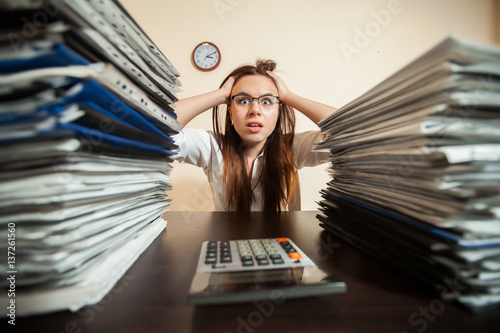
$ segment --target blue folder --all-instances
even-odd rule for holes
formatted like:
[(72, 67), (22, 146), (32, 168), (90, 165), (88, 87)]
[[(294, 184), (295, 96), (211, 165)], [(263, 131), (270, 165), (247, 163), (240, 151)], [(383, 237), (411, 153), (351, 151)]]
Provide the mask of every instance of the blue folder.
[[(86, 80), (84, 83), (84, 89), (76, 96), (59, 102), (63, 104), (68, 104), (75, 101), (82, 102), (85, 100), (91, 101), (121, 118), (133, 126), (159, 136), (168, 141), (172, 141), (170, 137), (161, 131), (159, 128), (165, 128), (166, 124), (159, 124), (155, 121), (148, 120), (138, 113), (109, 91), (94, 80)], [(10, 74), (18, 72), (42, 68), (70, 66), (73, 65), (90, 65), (88, 61), (63, 44), (55, 43), (46, 52), (37, 57), (20, 58), (10, 59), (0, 61), (0, 74)], [(30, 45), (35, 50), (39, 49), (35, 43)]]
[[(157, 127), (149, 120), (133, 109), (126, 104), (93, 79), (89, 79), (75, 83), (81, 86), (80, 90), (73, 94), (67, 92), (62, 94), (57, 102), (42, 106), (33, 110), (33, 113), (44, 111), (48, 111), (49, 113), (56, 114), (67, 105), (72, 104), (77, 104), (83, 106), (88, 106), (93, 109), (102, 113), (103, 117), (107, 117), (127, 124), (139, 130), (149, 133), (169, 142), (173, 142), (172, 138)], [(27, 114), (17, 114), (15, 109), (11, 113), (1, 115), (0, 122), (14, 122), (16, 119), (28, 116)], [(73, 86), (67, 89), (79, 87)]]
[[(75, 65), (89, 65), (90, 63), (84, 58), (73, 51), (63, 44), (58, 43), (54, 43), (50, 49), (45, 53), (37, 57), (26, 57), (10, 59), (0, 61), (0, 74), (10, 74), (18, 72), (40, 68), (55, 67)], [(30, 47), (34, 50), (41, 50), (36, 44), (31, 44)]]
[[(159, 144), (153, 144), (121, 137), (96, 129), (69, 122), (60, 121), (57, 113), (63, 114), (66, 110), (60, 108), (52, 110), (54, 112), (42, 111), (38, 112), (28, 117), (21, 118), (17, 121), (10, 124), (3, 124), (3, 126), (15, 125), (24, 126), (22, 134), (6, 139), (0, 139), (0, 144), (4, 143), (8, 144), (19, 140), (23, 141), (28, 140), (37, 140), (37, 138), (49, 136), (63, 138), (77, 136), (91, 141), (93, 145), (97, 145), (104, 143), (122, 148), (127, 150), (157, 153), (166, 156), (173, 155), (177, 153), (163, 147)], [(44, 126), (39, 126), (51, 118), (55, 121)]]
[(416, 228), (422, 231), (429, 233), (447, 240), (465, 248), (480, 248), (500, 245), (498, 238), (490, 239), (480, 239), (470, 238), (472, 239), (465, 238), (451, 232), (447, 232), (445, 229), (425, 224), (419, 221), (407, 218), (392, 212), (358, 200), (323, 189), (321, 193), (328, 196), (345, 201), (360, 207), (360, 209), (365, 209), (402, 223), (402, 225), (412, 228)]

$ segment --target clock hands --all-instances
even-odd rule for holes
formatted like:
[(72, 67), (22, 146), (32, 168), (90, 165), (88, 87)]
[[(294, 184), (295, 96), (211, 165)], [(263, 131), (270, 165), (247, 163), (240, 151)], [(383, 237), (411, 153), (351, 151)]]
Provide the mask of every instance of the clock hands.
[(212, 59), (213, 58), (212, 55), (216, 54), (216, 51), (215, 51), (211, 53), (206, 55), (205, 58), (205, 59), (208, 58)]

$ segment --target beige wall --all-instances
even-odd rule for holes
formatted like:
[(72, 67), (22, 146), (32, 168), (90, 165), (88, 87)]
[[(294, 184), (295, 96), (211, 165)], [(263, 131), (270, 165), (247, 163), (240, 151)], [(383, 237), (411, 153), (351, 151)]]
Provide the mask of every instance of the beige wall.
[[(339, 107), (355, 98), (403, 66), (450, 33), (481, 42), (494, 41), (493, 16), (494, 0), (307, 0), (120, 0), (123, 5), (180, 72), (183, 92), (177, 96), (183, 98), (215, 89), (230, 71), (240, 65), (253, 62), (258, 58), (270, 58), (278, 61), (278, 70), (291, 90), (306, 97), (331, 105)], [(209, 186), (201, 169), (175, 162), (172, 175), (173, 191), (169, 193), (174, 200), (171, 210), (213, 210)], [(319, 192), (330, 179), (325, 166), (305, 169), (300, 172), (302, 191), (302, 209), (316, 211)], [(218, 69), (209, 73), (198, 72), (191, 64), (190, 57), (193, 48), (202, 41), (216, 42), (222, 53), (222, 62)], [(211, 112), (206, 112), (191, 122), (188, 126), (211, 129)], [(298, 131), (316, 129), (315, 125), (300, 114), (298, 118)]]
[(494, 4), (493, 17), (492, 17), (494, 24), (494, 40), (496, 44), (500, 44), (500, 0), (493, 0)]

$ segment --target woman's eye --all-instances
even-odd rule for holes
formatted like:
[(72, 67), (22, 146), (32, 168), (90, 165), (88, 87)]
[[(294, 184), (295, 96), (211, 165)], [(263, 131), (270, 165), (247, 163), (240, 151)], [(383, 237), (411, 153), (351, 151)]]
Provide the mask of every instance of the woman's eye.
[(238, 104), (243, 105), (249, 104), (250, 103), (248, 98), (242, 98), (238, 100)]
[(265, 100), (264, 98), (261, 102), (261, 104), (266, 105), (270, 105), (272, 104), (271, 100), (266, 98)]

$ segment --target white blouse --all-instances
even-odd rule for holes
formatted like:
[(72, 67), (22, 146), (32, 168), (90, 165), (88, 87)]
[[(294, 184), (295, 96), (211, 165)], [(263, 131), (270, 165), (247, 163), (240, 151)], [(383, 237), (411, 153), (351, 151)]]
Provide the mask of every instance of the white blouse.
[[(208, 178), (210, 184), (214, 202), (214, 209), (218, 211), (223, 211), (227, 210), (227, 200), (225, 192), (223, 188), (223, 160), (221, 151), (212, 132), (200, 129), (188, 128), (183, 128), (178, 134), (173, 136), (174, 141), (179, 147), (178, 154), (173, 156), (177, 160), (182, 163), (187, 163), (201, 167)], [(319, 131), (309, 131), (301, 133), (296, 133), (294, 138), (293, 149), (294, 162), (297, 168), (310, 167), (319, 165), (328, 161), (329, 155), (329, 151), (314, 151), (314, 144), (322, 142), (324, 135)], [(263, 202), (261, 186), (256, 186), (264, 163), (262, 152), (256, 159), (253, 167), (251, 184), (254, 191), (254, 200), (251, 205), (251, 211), (259, 211), (263, 210)]]

